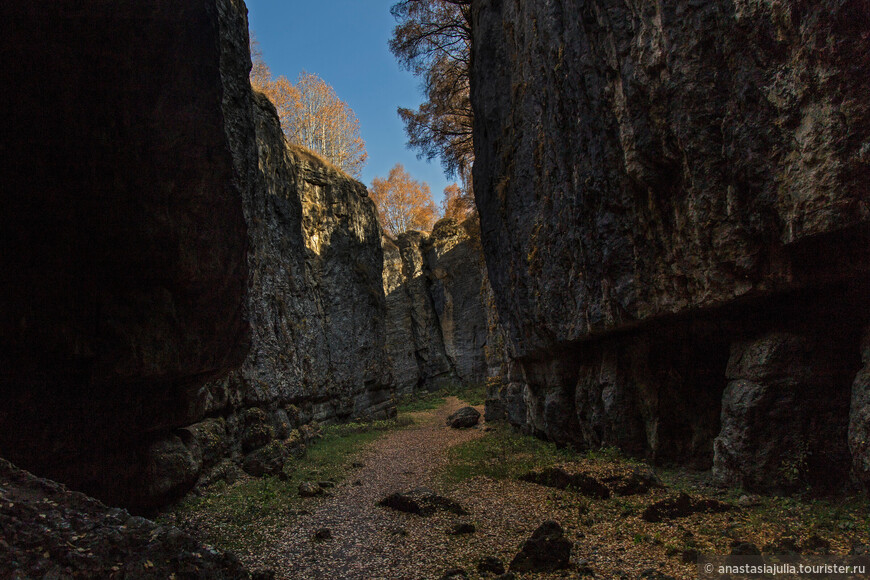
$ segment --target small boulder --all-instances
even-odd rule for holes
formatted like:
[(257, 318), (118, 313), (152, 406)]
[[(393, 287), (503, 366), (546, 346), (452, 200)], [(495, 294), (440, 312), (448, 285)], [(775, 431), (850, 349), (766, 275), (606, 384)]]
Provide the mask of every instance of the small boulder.
[(448, 532), (449, 535), (461, 535), (474, 533), (477, 530), (474, 524), (466, 522), (462, 522), (454, 525), (452, 527)]
[(446, 422), (448, 426), (458, 429), (471, 428), (478, 424), (480, 419), (480, 413), (472, 407), (468, 406), (460, 409), (449, 416)]
[(610, 487), (617, 496), (625, 496), (645, 494), (651, 489), (664, 487), (664, 485), (652, 469), (646, 466), (634, 466), (618, 476), (604, 482)]
[(831, 545), (829, 541), (824, 539), (819, 536), (814, 534), (801, 543), (801, 551), (805, 554), (827, 555), (831, 553)]
[(572, 543), (564, 537), (564, 533), (561, 525), (554, 521), (545, 521), (532, 535), (530, 539), (525, 542), (520, 552), (515, 556), (510, 565), (511, 572), (548, 572), (568, 568), (570, 564), (570, 558)]
[(505, 568), (503, 563), (499, 558), (492, 556), (487, 556), (480, 559), (477, 564), (477, 569), (480, 574), (493, 573), (491, 574), (501, 575), (505, 573)]
[(801, 554), (801, 549), (798, 545), (797, 540), (791, 536), (784, 536), (764, 546), (763, 551), (765, 554), (778, 555), (797, 555)]
[(580, 472), (572, 473), (561, 467), (549, 467), (530, 472), (520, 477), (521, 480), (559, 489), (572, 488), (582, 495), (596, 499), (609, 499), (611, 494), (610, 490), (603, 484), (588, 474)]
[(333, 538), (330, 528), (322, 528), (317, 530), (314, 535), (314, 539), (320, 541), (331, 539)]
[(655, 523), (678, 518), (686, 517), (696, 513), (720, 513), (730, 510), (732, 506), (725, 503), (710, 499), (697, 500), (682, 491), (678, 496), (664, 499), (654, 503), (646, 508), (640, 517), (645, 521)]
[(278, 475), (282, 472), (288, 454), (285, 446), (280, 441), (271, 441), (270, 443), (254, 451), (247, 456), (243, 462), (242, 469), (251, 476), (257, 477), (261, 477), (265, 475)]
[(408, 492), (402, 493), (394, 493), (381, 500), (377, 505), (390, 508), (399, 511), (425, 516), (431, 515), (437, 511), (445, 511), (459, 515), (468, 515), (468, 512), (455, 501), (437, 494), (426, 488), (417, 488)]
[(304, 481), (299, 484), (299, 493), (300, 497), (313, 497), (321, 495), (324, 493), (324, 490), (318, 485), (314, 482), (308, 481)]
[(760, 556), (761, 552), (756, 545), (750, 542), (742, 541), (738, 541), (731, 542), (731, 550), (730, 555), (735, 556)]

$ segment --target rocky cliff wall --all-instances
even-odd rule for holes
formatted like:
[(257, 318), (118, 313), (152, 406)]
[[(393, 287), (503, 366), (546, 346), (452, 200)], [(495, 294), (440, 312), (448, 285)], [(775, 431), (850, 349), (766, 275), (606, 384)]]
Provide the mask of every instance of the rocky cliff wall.
[(0, 18), (12, 25), (1, 41), (9, 61), (2, 71), (0, 138), (3, 150), (0, 275), (0, 454), (25, 468), (71, 484), (115, 503), (135, 496), (144, 476), (141, 458), (153, 432), (195, 420), (199, 386), (239, 365), (246, 354), (249, 327), (242, 313), (246, 286), (246, 232), (241, 195), (252, 179), (253, 129), (233, 105), (249, 98), (246, 12), (240, 0), (185, 3), (95, 1), (84, 6), (38, 1), (2, 4)]
[[(489, 275), (499, 313), (514, 358), (507, 382), (492, 391), (492, 412), (541, 435), (582, 446), (616, 445), (660, 461), (712, 467), (721, 480), (759, 489), (842, 481), (851, 461), (866, 481), (866, 446), (857, 442), (864, 398), (859, 341), (870, 314), (867, 298), (870, 262), (870, 102), (863, 81), (870, 73), (867, 0), (761, 2), (742, 0), (640, 2), (560, 0), (530, 3), (513, 0), (475, 0), (472, 96), (475, 113), (475, 190)], [(849, 440), (850, 397), (853, 435)]]
[(382, 287), (383, 256), (380, 244), (381, 232), (374, 206), (364, 186), (308, 152), (286, 144), (274, 106), (263, 94), (254, 94), (252, 112), (259, 163), (258, 179), (242, 194), (249, 234), (248, 253), (249, 284), (246, 307), (253, 331), (250, 351), (241, 368), (219, 381), (209, 383), (201, 391), (203, 421), (166, 433), (155, 441), (147, 455), (149, 500), (156, 506), (189, 490), (195, 484), (241, 468), (254, 475), (280, 472), (286, 459), (303, 451), (313, 423), (330, 423), (355, 419), (387, 418), (396, 412), (387, 367), (384, 336), (386, 309)]
[(485, 276), (480, 249), (462, 226), (451, 218), (438, 221), (430, 235), (412, 231), (401, 234), (395, 239), (384, 236), (384, 290), (387, 302), (387, 351), (391, 361), (392, 380), (398, 394), (408, 394), (418, 390), (431, 390), (454, 384), (480, 384), (487, 378), (487, 357), (486, 350), (488, 326), (487, 312), (484, 300)]

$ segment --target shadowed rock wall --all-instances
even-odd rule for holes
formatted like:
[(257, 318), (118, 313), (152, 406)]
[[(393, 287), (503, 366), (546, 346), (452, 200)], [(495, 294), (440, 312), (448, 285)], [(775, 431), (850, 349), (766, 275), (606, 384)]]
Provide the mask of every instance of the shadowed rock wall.
[(384, 338), (386, 310), (382, 286), (383, 259), (380, 243), (381, 233), (374, 206), (364, 186), (318, 158), (286, 143), (274, 105), (263, 94), (255, 94), (252, 100), (259, 170), (252, 186), (243, 192), (245, 214), (248, 224), (248, 264), (249, 272), (247, 308), (253, 332), (249, 355), (240, 369), (201, 388), (202, 415), (210, 415), (204, 421), (165, 433), (147, 450), (151, 502), (158, 505), (187, 491), (199, 481), (211, 481), (241, 467), (253, 475), (278, 474), (292, 455), (302, 453), (313, 423), (330, 423), (357, 418), (386, 418), (396, 413), (386, 361)]
[(430, 235), (413, 231), (400, 234), (395, 240), (384, 235), (384, 290), (387, 301), (387, 349), (391, 362), (392, 379), (398, 394), (407, 394), (419, 390), (432, 390), (455, 383), (478, 384), (487, 379), (487, 343), (488, 321), (484, 295), (486, 285), (480, 247), (454, 219), (444, 219), (437, 222)]
[[(715, 468), (721, 480), (756, 488), (785, 488), (807, 482), (842, 482), (849, 467), (848, 432), (850, 391), (860, 364), (859, 338), (870, 316), (867, 299), (870, 252), (870, 103), (863, 81), (870, 73), (867, 0), (774, 3), (739, 0), (645, 2), (558, 0), (530, 3), (513, 0), (475, 0), (472, 96), (475, 113), (475, 188), (485, 255), (499, 315), (514, 358), (507, 382), (491, 391), (493, 412), (543, 436), (584, 446), (617, 445), (661, 461)], [(852, 461), (867, 452), (852, 436)], [(865, 401), (859, 379), (853, 401)], [(798, 465), (793, 482), (783, 475)]]
[(0, 74), (4, 90), (0, 91), (3, 211), (0, 220), (0, 390), (0, 454), (39, 475), (60, 479), (115, 503), (130, 499), (143, 476), (141, 456), (150, 432), (197, 419), (196, 399), (199, 386), (239, 365), (246, 354), (249, 327), (242, 313), (246, 282), (246, 231), (240, 194), (252, 178), (245, 124), (227, 106), (245, 97), (248, 67), (246, 15), (242, 2), (89, 2), (87, 7), (38, 0), (2, 5), (0, 16), (10, 27), (2, 42), (8, 61)]

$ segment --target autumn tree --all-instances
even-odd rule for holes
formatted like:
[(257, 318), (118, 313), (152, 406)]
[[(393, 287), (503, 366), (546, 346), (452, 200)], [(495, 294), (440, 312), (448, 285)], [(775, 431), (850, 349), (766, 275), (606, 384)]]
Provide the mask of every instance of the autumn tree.
[(367, 159), (365, 144), (359, 132), (359, 121), (349, 106), (337, 96), (333, 88), (317, 75), (304, 72), (300, 74), (296, 82), (292, 83), (284, 75), (274, 78), (264, 60), (255, 39), (252, 43), (252, 64), (251, 79), (252, 87), (266, 94), (276, 107), (285, 136), (290, 143), (302, 146), (320, 155), (350, 175), (359, 178)]
[(397, 164), (390, 171), (386, 179), (374, 177), (369, 193), (376, 205), (381, 224), (387, 233), (394, 236), (409, 230), (430, 231), (439, 216), (428, 185), (414, 180), (401, 164)]
[(452, 174), (466, 172), (473, 162), (473, 144), (472, 140), (473, 114), (470, 101), (471, 0), (403, 0), (394, 4), (390, 11), (397, 21), (390, 44), (390, 49), (404, 67), (422, 78), (426, 99), (417, 110), (399, 108), (398, 113), (405, 124), (410, 146), (429, 160), (440, 158), (445, 170)]
[(443, 199), (441, 205), (441, 212), (443, 217), (448, 218), (452, 218), (460, 222), (464, 221), (475, 214), (475, 207), (474, 202), (470, 195), (458, 183), (453, 183), (444, 188), (443, 195)]

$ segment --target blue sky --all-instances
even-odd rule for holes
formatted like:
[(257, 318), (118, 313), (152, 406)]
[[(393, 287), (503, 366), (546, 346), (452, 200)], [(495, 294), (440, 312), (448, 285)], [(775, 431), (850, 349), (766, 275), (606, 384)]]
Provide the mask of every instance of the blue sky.
[(455, 180), (444, 177), (439, 161), (428, 162), (416, 159), (416, 152), (407, 148), (404, 127), (396, 112), (398, 106), (416, 108), (421, 101), (420, 80), (402, 69), (387, 47), (395, 22), (389, 11), (395, 0), (247, 0), (250, 27), (260, 44), (264, 58), (275, 76), (286, 75), (292, 82), (302, 70), (317, 74), (333, 87), (340, 98), (347, 102), (359, 118), (361, 131), (369, 155), (367, 164), (362, 174), (362, 181), (369, 187), (374, 176), (385, 177), (395, 163), (402, 163), (413, 177), (429, 184), (436, 202), (440, 203), (444, 187)]

